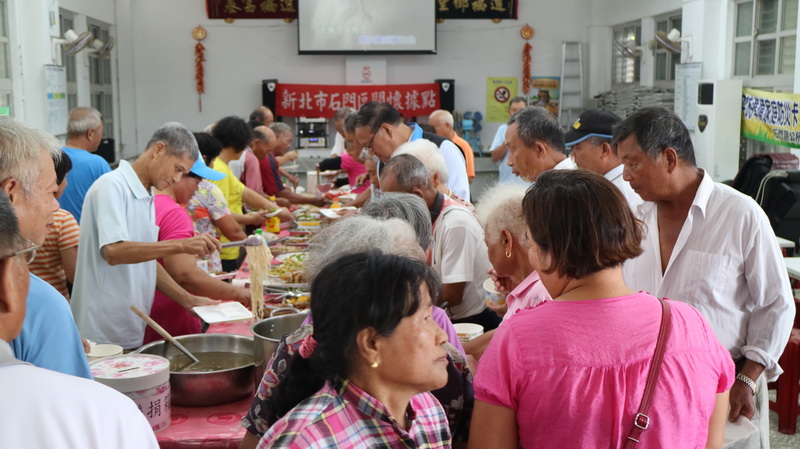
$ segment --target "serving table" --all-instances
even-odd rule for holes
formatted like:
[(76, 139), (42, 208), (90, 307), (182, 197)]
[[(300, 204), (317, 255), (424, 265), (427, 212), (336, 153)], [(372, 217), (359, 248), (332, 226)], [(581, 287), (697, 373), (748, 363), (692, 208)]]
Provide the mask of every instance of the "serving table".
[[(240, 424), (241, 419), (247, 412), (252, 402), (252, 397), (247, 397), (239, 401), (211, 407), (190, 407), (172, 406), (170, 426), (156, 434), (160, 449), (237, 449), (246, 431)], [(212, 324), (206, 333), (227, 333), (251, 336), (250, 326), (254, 323), (254, 319), (239, 322)]]

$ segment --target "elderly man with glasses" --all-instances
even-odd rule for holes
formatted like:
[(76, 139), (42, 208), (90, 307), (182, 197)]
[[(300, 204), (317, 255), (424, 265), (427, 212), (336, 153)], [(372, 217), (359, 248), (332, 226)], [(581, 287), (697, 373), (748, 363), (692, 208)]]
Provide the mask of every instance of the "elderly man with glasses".
[[(29, 288), (27, 263), (34, 258), (37, 246), (21, 236), (17, 217), (7, 195), (0, 191), (0, 393), (4, 406), (0, 408), (0, 447), (17, 448), (53, 447), (57, 445), (93, 449), (103, 447), (153, 449), (158, 447), (154, 434), (145, 417), (128, 397), (96, 382), (33, 366), (18, 359), (9, 343), (21, 332), (26, 314), (26, 297)], [(47, 431), (41, 431), (42, 423), (59, 423), (47, 426)]]
[(396, 149), (404, 143), (424, 138), (435, 143), (444, 159), (447, 167), (448, 177), (447, 186), (457, 195), (466, 201), (470, 201), (469, 180), (467, 174), (465, 157), (454, 142), (436, 134), (424, 132), (420, 127), (415, 124), (406, 125), (403, 121), (403, 117), (395, 107), (387, 103), (371, 102), (366, 104), (358, 111), (355, 126), (355, 137), (361, 146), (380, 159), (379, 174), (383, 164), (387, 163)]
[[(60, 207), (54, 196), (58, 189), (53, 159), (60, 157), (61, 151), (59, 143), (54, 137), (45, 132), (8, 117), (0, 117), (0, 189), (7, 194), (17, 216), (23, 236), (28, 242), (28, 248), (20, 252), (31, 261), (35, 255), (35, 249), (43, 243), (48, 233), (48, 228), (53, 222), (53, 213)], [(68, 303), (60, 292), (35, 275), (29, 273), (30, 285), (27, 296), (27, 310), (21, 332), (10, 343), (14, 356), (18, 359), (38, 366), (67, 374), (89, 378), (91, 375), (80, 338)]]

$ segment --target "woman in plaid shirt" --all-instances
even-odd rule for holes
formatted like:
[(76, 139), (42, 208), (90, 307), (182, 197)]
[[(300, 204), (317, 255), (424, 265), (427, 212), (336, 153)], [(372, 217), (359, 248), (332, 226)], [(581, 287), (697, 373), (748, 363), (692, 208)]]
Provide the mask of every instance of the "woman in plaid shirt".
[(447, 419), (440, 403), (428, 392), (446, 385), (448, 358), (443, 346), (448, 338), (431, 317), (432, 299), (439, 293), (440, 283), (433, 271), (420, 261), (373, 251), (345, 256), (323, 268), (312, 283), (312, 307), (315, 331), (303, 343), (291, 360), (286, 375), (267, 404), (267, 413), (277, 420), (261, 440), (258, 447), (306, 448), (359, 447), (414, 448), (450, 448), (450, 435)]

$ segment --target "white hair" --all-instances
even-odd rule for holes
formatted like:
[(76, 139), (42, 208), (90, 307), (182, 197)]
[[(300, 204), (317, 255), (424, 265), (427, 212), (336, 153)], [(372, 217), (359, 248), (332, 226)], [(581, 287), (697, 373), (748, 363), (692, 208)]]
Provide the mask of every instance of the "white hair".
[(443, 157), (437, 145), (429, 140), (425, 139), (418, 139), (401, 145), (391, 156), (394, 157), (403, 154), (408, 154), (420, 160), (428, 171), (431, 177), (435, 172), (439, 174), (440, 182), (447, 183), (449, 179), (446, 165)]
[(494, 241), (498, 238), (502, 230), (507, 230), (524, 245), (527, 241), (524, 237), (526, 230), (526, 225), (522, 205), (523, 199), (526, 193), (527, 187), (519, 184), (496, 184), (484, 192), (476, 204), (476, 215), (480, 224), (484, 229), (484, 234)]
[(450, 112), (445, 110), (440, 109), (432, 112), (429, 116), (429, 121), (433, 119), (433, 120), (437, 119), (441, 120), (452, 128), (454, 125), (454, 117)]
[(424, 257), (424, 253), (417, 240), (417, 235), (408, 223), (398, 218), (390, 218), (385, 220), (359, 215), (355, 215), (343, 218), (320, 231), (314, 238), (309, 248), (309, 252), (305, 267), (307, 277), (310, 283), (321, 270), (331, 262), (336, 260), (345, 255), (366, 252), (373, 249), (377, 249), (387, 254), (391, 254), (418, 259)]
[(100, 113), (97, 109), (90, 107), (78, 107), (69, 112), (69, 120), (67, 126), (67, 136), (69, 137), (80, 136), (91, 130), (98, 130), (102, 123), (102, 117)]
[(40, 162), (41, 151), (46, 151), (51, 158), (56, 162), (60, 161), (62, 152), (58, 140), (50, 134), (27, 124), (10, 117), (0, 116), (0, 183), (12, 177), (19, 182), (26, 195), (31, 192), (42, 170)]

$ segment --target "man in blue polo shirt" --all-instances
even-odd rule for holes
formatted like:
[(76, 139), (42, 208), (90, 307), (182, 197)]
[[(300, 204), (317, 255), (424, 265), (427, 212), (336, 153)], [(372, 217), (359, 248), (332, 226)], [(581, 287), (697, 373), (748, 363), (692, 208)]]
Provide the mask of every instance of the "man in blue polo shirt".
[[(54, 196), (58, 189), (52, 156), (60, 157), (59, 143), (52, 135), (9, 117), (0, 117), (0, 187), (8, 196), (17, 216), (22, 234), (30, 248), (42, 245), (53, 222), (53, 213), (60, 207)], [(10, 344), (16, 358), (42, 368), (82, 377), (92, 378), (79, 334), (73, 319), (69, 304), (62, 294), (37, 276), (30, 274), (30, 285), (26, 301), (27, 309), (21, 332)]]
[(86, 193), (93, 183), (101, 176), (111, 170), (107, 161), (98, 155), (93, 154), (97, 149), (102, 139), (104, 127), (101, 114), (96, 109), (89, 107), (77, 107), (70, 112), (67, 128), (67, 141), (62, 150), (71, 158), (73, 166), (67, 176), (67, 186), (59, 200), (61, 207), (71, 213), (80, 224), (82, 208)]

